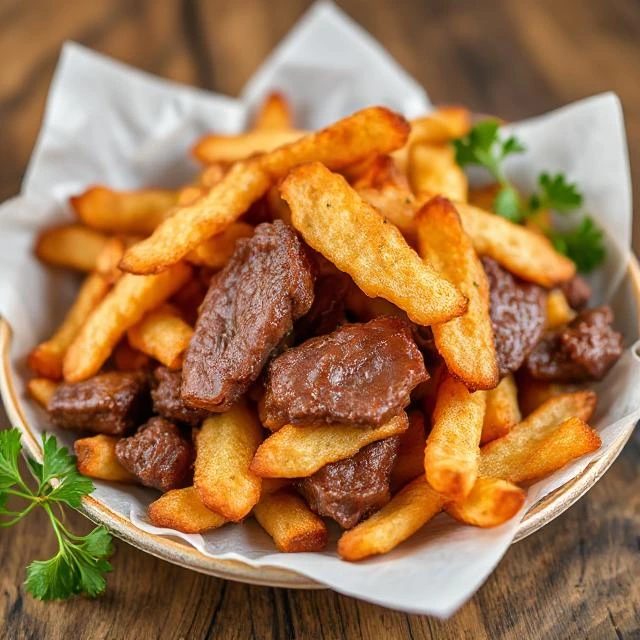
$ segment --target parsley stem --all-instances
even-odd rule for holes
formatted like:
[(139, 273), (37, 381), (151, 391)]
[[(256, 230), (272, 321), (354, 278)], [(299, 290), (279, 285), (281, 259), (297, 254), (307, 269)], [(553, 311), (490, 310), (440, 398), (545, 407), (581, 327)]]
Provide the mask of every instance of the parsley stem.
[(11, 489), (3, 489), (2, 491), (3, 493), (19, 497), (28, 500), (33, 501), (37, 497), (30, 493), (25, 493)]
[(39, 502), (33, 501), (21, 512), (10, 512), (11, 515), (15, 514), (14, 518), (10, 520), (0, 522), (0, 528), (5, 528), (11, 526), (19, 521), (24, 517), (34, 508), (38, 505)]
[(42, 505), (43, 508), (47, 513), (51, 522), (55, 534), (58, 541), (60, 553), (65, 554), (65, 541), (59, 528), (59, 522), (52, 510), (50, 506), (47, 502), (43, 502)]

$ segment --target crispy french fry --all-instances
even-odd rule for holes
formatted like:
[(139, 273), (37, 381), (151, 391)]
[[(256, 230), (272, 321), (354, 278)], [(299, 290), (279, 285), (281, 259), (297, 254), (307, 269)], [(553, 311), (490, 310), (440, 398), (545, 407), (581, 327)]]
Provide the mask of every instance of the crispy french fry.
[(74, 442), (74, 450), (77, 457), (77, 469), (83, 475), (97, 479), (108, 481), (128, 483), (136, 482), (136, 478), (120, 464), (115, 452), (118, 438), (101, 434), (95, 436), (79, 439)]
[(184, 488), (171, 490), (164, 494), (157, 500), (151, 503), (148, 508), (148, 514), (151, 521), (155, 526), (173, 529), (186, 533), (201, 533), (221, 527), (227, 522), (222, 516), (206, 508), (202, 503), (194, 486)]
[(518, 401), (523, 416), (527, 416), (549, 399), (559, 395), (573, 392), (578, 390), (578, 386), (564, 383), (556, 383), (537, 380), (528, 375), (523, 375), (518, 377)]
[(129, 249), (122, 260), (121, 269), (135, 273), (153, 273), (158, 272), (177, 262), (204, 241), (222, 231), (232, 223), (273, 185), (294, 167), (305, 162), (319, 161), (332, 169), (340, 169), (369, 156), (387, 153), (403, 145), (408, 135), (408, 125), (402, 117), (384, 108), (370, 108), (359, 112), (325, 129), (250, 161), (235, 164), (219, 183), (192, 205), (179, 210), (156, 229), (151, 237)]
[[(228, 165), (224, 163), (211, 163), (201, 173), (198, 179), (198, 183), (202, 189), (209, 189), (219, 183), (228, 170)], [(188, 204), (186, 201), (180, 204)], [(186, 191), (186, 187), (183, 191)]]
[(71, 206), (80, 219), (88, 226), (98, 230), (114, 233), (125, 233), (146, 235), (152, 232), (162, 221), (166, 217), (167, 213), (177, 202), (178, 194), (175, 190), (155, 189), (143, 189), (135, 191), (116, 191), (100, 186), (93, 186), (83, 193), (70, 199)]
[(64, 357), (63, 370), (65, 380), (69, 382), (78, 382), (94, 375), (110, 355), (113, 349), (129, 328), (137, 323), (146, 312), (156, 307), (174, 293), (191, 278), (191, 268), (181, 262), (161, 274), (150, 276), (137, 276), (127, 273), (117, 282), (115, 286), (90, 315), (69, 347)]
[(234, 251), (236, 242), (239, 238), (248, 237), (253, 234), (254, 229), (251, 225), (241, 222), (237, 222), (232, 224), (222, 232), (201, 244), (187, 255), (186, 260), (194, 264), (206, 266), (215, 269), (221, 269), (226, 263)]
[(319, 551), (326, 546), (328, 539), (328, 530), (323, 520), (310, 510), (303, 499), (286, 488), (272, 493), (264, 494), (253, 510), (254, 516), (263, 529), (271, 536), (278, 550), (285, 553)]
[(441, 511), (446, 500), (429, 486), (424, 476), (419, 476), (407, 485), (386, 505), (372, 516), (352, 529), (344, 533), (338, 542), (338, 553), (344, 560), (355, 561), (374, 555), (386, 553), (411, 536)]
[(409, 414), (409, 428), (401, 435), (398, 455), (391, 474), (391, 489), (394, 493), (416, 477), (424, 473), (425, 426), (423, 414), (419, 411), (415, 410)]
[(107, 242), (107, 237), (99, 232), (79, 224), (65, 224), (45, 229), (38, 237), (34, 250), (36, 256), (43, 262), (55, 266), (69, 268), (84, 272), (95, 271), (97, 258)]
[(364, 293), (371, 297), (383, 297), (405, 311), (411, 320), (419, 324), (428, 325), (445, 321), (462, 314), (466, 308), (466, 299), (447, 281), (437, 275), (432, 268), (425, 264), (409, 246), (395, 226), (386, 223), (385, 219), (353, 190), (343, 177), (330, 171), (318, 162), (297, 168), (282, 183), (281, 190), (292, 211), (292, 223), (310, 246), (322, 254), (341, 270), (349, 274)]
[(437, 395), (432, 421), (432, 429), (428, 437), (424, 455), (424, 464), (427, 480), (432, 488), (452, 500), (460, 500), (469, 494), (477, 478), (479, 458), (479, 445), (486, 404), (486, 392), (480, 391), (470, 394), (464, 384), (447, 375), (441, 383)]
[[(208, 187), (193, 185), (187, 185), (180, 190), (177, 198), (176, 205), (179, 207), (187, 206), (192, 204), (197, 201), (200, 197), (206, 193)], [(217, 166), (216, 164), (211, 166)]]
[(303, 426), (286, 425), (269, 437), (259, 446), (251, 465), (251, 471), (262, 477), (276, 477), (297, 478), (309, 476), (327, 464), (350, 457), (369, 443), (405, 432), (408, 426), (407, 415), (403, 412), (380, 427), (365, 428), (339, 425)]
[(547, 294), (546, 317), (546, 329), (553, 329), (568, 323), (572, 321), (576, 316), (576, 312), (570, 307), (564, 294), (560, 289), (554, 289)]
[(139, 351), (131, 346), (125, 337), (116, 346), (113, 351), (113, 361), (117, 370), (122, 371), (134, 371), (147, 368), (151, 362), (151, 358), (146, 354)]
[(29, 393), (34, 400), (42, 407), (46, 409), (49, 401), (55, 392), (59, 384), (48, 378), (34, 378), (29, 381), (27, 387)]
[(107, 294), (110, 288), (108, 279), (96, 273), (91, 273), (84, 281), (73, 304), (67, 313), (61, 325), (50, 339), (40, 344), (29, 354), (27, 362), (30, 369), (40, 375), (53, 380), (58, 380), (62, 378), (63, 360), (68, 349), (87, 319)]
[(96, 261), (96, 272), (106, 278), (109, 283), (113, 284), (122, 276), (122, 272), (119, 268), (119, 263), (123, 256), (127, 246), (125, 239), (119, 236), (111, 236), (106, 242)]
[(196, 437), (196, 455), (194, 484), (204, 505), (222, 515), (229, 520), (236, 521), (242, 520), (251, 510), (260, 498), (261, 488), (261, 479), (249, 467), (262, 438), (262, 428), (255, 414), (241, 403), (226, 412), (213, 415), (206, 419)]
[(127, 330), (128, 341), (133, 348), (154, 358), (169, 368), (176, 369), (182, 366), (183, 355), (193, 334), (193, 328), (184, 321), (175, 307), (166, 304), (149, 312), (136, 324)]
[(293, 116), (290, 104), (282, 93), (275, 91), (268, 94), (254, 117), (253, 126), (253, 130), (285, 130), (293, 128)]
[(484, 528), (499, 526), (514, 517), (522, 508), (526, 495), (524, 490), (505, 480), (493, 478), (478, 478), (471, 492), (461, 503), (452, 502), (446, 506), (447, 513), (460, 522)]
[(485, 444), (490, 441), (507, 434), (512, 427), (520, 422), (522, 418), (518, 403), (518, 392), (514, 377), (510, 374), (501, 380), (497, 387), (487, 392), (486, 408), (482, 430), (481, 444)]
[(460, 380), (471, 390), (495, 388), (498, 383), (499, 376), (492, 325), (489, 310), (489, 286), (485, 272), (469, 238), (464, 231), (458, 213), (450, 201), (441, 197), (434, 197), (417, 214), (418, 242), (420, 255), (431, 264), (438, 274), (456, 286), (469, 301), (467, 311), (461, 316), (432, 327), (435, 343), (451, 374)]
[(575, 273), (575, 264), (570, 260), (556, 251), (548, 239), (520, 225), (515, 224), (501, 217), (467, 204), (457, 202), (456, 206), (461, 218), (464, 229), (472, 240), (474, 247), (479, 254), (491, 257), (508, 270), (523, 279), (548, 287), (570, 280)]
[(410, 148), (409, 155), (408, 174), (411, 187), (413, 191), (418, 197), (442, 195), (453, 200), (465, 202), (468, 196), (468, 183), (465, 173), (456, 163), (453, 147), (447, 144), (439, 145), (415, 144)]

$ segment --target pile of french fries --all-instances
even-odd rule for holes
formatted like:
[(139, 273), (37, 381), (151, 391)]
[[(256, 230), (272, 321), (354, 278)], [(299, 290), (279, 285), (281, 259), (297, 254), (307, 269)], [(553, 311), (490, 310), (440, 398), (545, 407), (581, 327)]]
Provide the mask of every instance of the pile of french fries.
[[(29, 353), (28, 364), (36, 376), (28, 383), (32, 396), (45, 407), (60, 380), (78, 382), (93, 376), (106, 365), (122, 370), (144, 370), (156, 363), (179, 370), (209, 277), (227, 263), (237, 239), (251, 235), (256, 219), (284, 219), (312, 247), (356, 283), (346, 305), (369, 318), (388, 313), (403, 315), (418, 325), (431, 326), (441, 361), (415, 393), (411, 407), (380, 427), (287, 425), (270, 434), (262, 427), (255, 404), (248, 398), (224, 413), (211, 414), (194, 433), (196, 452), (193, 486), (167, 492), (148, 507), (152, 523), (185, 532), (204, 532), (253, 516), (272, 537), (277, 548), (285, 552), (321, 550), (327, 543), (327, 526), (291, 487), (291, 479), (307, 477), (328, 464), (352, 456), (369, 443), (400, 434), (400, 452), (391, 479), (393, 497), (385, 507), (341, 536), (337, 553), (351, 561), (390, 551), (443, 511), (468, 526), (494, 527), (515, 516), (523, 508), (525, 486), (600, 446), (599, 436), (587, 425), (597, 401), (593, 392), (509, 377), (499, 380), (489, 309), (488, 283), (478, 256), (489, 256), (518, 277), (548, 288), (548, 323), (551, 328), (571, 319), (572, 312), (557, 285), (573, 277), (575, 266), (534, 229), (517, 225), (469, 203), (468, 179), (456, 164), (450, 140), (468, 132), (471, 114), (462, 107), (445, 107), (410, 123), (384, 108), (367, 108), (316, 133), (294, 129), (292, 112), (283, 96), (274, 93), (264, 102), (248, 132), (238, 135), (209, 135), (196, 142), (192, 153), (204, 166), (194, 182), (176, 190), (152, 189), (124, 192), (96, 185), (70, 201), (78, 221), (42, 231), (34, 251), (45, 264), (86, 273), (78, 295), (56, 333)], [(119, 483), (134, 480), (115, 458), (116, 437), (98, 434), (75, 442), (79, 471), (90, 477)]]

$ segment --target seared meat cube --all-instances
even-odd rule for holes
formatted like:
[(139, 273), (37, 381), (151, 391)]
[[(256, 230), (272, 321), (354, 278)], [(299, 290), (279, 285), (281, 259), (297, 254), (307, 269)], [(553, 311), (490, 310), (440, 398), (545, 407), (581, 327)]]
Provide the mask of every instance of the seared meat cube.
[(397, 456), (400, 440), (399, 436), (395, 436), (367, 445), (351, 458), (328, 464), (311, 476), (297, 481), (297, 487), (307, 501), (311, 509), (320, 515), (331, 517), (345, 529), (351, 528), (370, 515), (384, 506), (390, 499), (390, 475)]
[(570, 307), (576, 310), (580, 310), (588, 304), (592, 294), (591, 287), (585, 279), (578, 275), (575, 275), (572, 279), (565, 283), (560, 287), (565, 296)]
[(164, 492), (187, 485), (191, 480), (194, 456), (192, 444), (184, 438), (176, 425), (160, 417), (153, 417), (131, 437), (121, 439), (116, 445), (116, 456), (123, 467), (138, 477), (142, 484)]
[(154, 411), (167, 419), (185, 423), (194, 427), (200, 424), (207, 416), (208, 412), (204, 410), (191, 408), (182, 401), (180, 394), (182, 379), (181, 370), (171, 370), (165, 367), (157, 367), (154, 372), (155, 385), (151, 392)]
[(98, 433), (117, 435), (130, 431), (146, 420), (150, 413), (149, 383), (146, 375), (136, 372), (120, 372), (115, 371), (100, 374), (79, 383), (64, 383), (59, 386), (48, 404), (48, 410), (54, 425), (65, 429), (82, 430)]
[(238, 240), (234, 253), (223, 270), (213, 277), (201, 309), (194, 333), (184, 359), (181, 397), (190, 406), (218, 412), (224, 411), (234, 404), (258, 377), (273, 350), (292, 329), (294, 321), (307, 313), (313, 303), (313, 273), (303, 245), (294, 231), (279, 219), (271, 224), (260, 224), (251, 238)]
[(364, 324), (347, 325), (330, 334), (311, 339), (275, 358), (268, 368), (264, 408), (265, 421), (271, 429), (287, 423), (300, 424), (348, 423), (354, 425), (381, 425), (408, 405), (413, 388), (428, 378), (422, 355), (413, 341), (410, 328), (403, 320), (393, 317), (381, 317)]

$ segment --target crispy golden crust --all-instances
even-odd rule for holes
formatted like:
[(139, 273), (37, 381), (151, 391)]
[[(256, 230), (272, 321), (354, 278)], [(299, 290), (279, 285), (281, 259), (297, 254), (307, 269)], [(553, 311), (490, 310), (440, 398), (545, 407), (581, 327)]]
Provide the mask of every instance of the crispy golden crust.
[(198, 493), (193, 486), (180, 489), (171, 490), (149, 505), (148, 514), (151, 521), (155, 526), (173, 529), (186, 533), (201, 533), (221, 527), (227, 522), (222, 516), (206, 508), (201, 501)]
[(77, 467), (79, 472), (86, 476), (102, 480), (127, 483), (137, 482), (135, 476), (125, 469), (118, 460), (115, 451), (119, 438), (102, 434), (94, 436), (75, 440), (74, 448), (77, 459)]
[(487, 401), (485, 415), (482, 429), (481, 444), (485, 444), (490, 441), (507, 434), (511, 428), (519, 422), (522, 418), (518, 403), (518, 390), (513, 376), (509, 374), (501, 380), (497, 387), (487, 392)]

